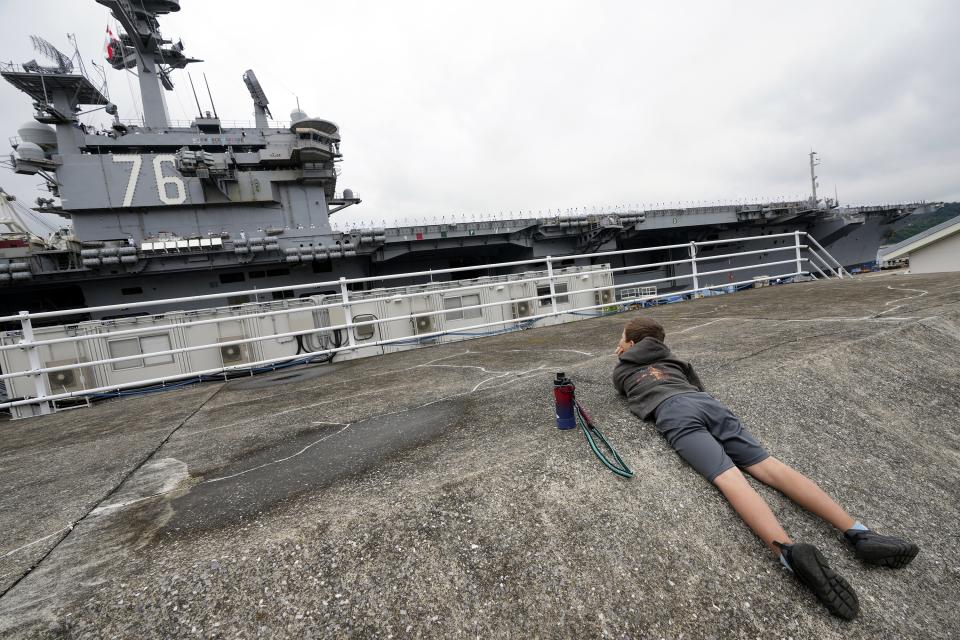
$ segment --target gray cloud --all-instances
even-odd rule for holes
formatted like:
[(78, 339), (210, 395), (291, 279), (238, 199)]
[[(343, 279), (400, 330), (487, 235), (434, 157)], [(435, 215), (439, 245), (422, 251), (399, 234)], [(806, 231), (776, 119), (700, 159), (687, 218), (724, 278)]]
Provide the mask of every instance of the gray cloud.
[[(794, 6), (766, 2), (596, 3), (312, 2), (183, 1), (183, 10), (162, 22), (167, 37), (182, 38), (190, 54), (208, 61), (192, 70), (196, 83), (206, 71), (222, 118), (251, 119), (250, 102), (239, 76), (254, 67), (280, 119), (294, 107), (297, 96), (306, 112), (338, 121), (344, 137), (341, 185), (358, 190), (365, 204), (343, 212), (344, 219), (381, 220), (638, 203), (792, 197), (807, 194), (806, 153), (813, 147), (822, 154), (821, 185), (829, 193), (835, 183), (843, 201), (861, 203), (960, 198), (960, 86), (960, 47), (955, 32), (960, 9), (952, 2), (809, 2)], [(76, 32), (86, 60), (99, 57), (107, 13), (92, 0), (0, 0), (0, 58), (21, 61), (33, 57), (26, 35), (37, 32), (66, 49), (65, 32)], [(5, 83), (0, 88), (0, 116), (8, 135), (32, 115), (28, 101)], [(110, 92), (126, 116), (134, 116), (135, 79), (110, 71)], [(195, 108), (184, 74), (168, 101), (173, 118), (190, 118)], [(35, 180), (1, 175), (4, 187), (32, 201)]]

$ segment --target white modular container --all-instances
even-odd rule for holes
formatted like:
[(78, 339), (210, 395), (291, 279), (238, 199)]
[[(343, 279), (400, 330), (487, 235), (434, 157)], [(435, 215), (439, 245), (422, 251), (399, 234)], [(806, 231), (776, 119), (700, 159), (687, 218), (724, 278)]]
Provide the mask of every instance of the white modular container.
[[(42, 368), (124, 358), (120, 360), (45, 374), (51, 394), (71, 393), (226, 368), (241, 368), (258, 362), (303, 356), (350, 344), (348, 329), (330, 329), (347, 323), (340, 295), (324, 295), (240, 305), (35, 328), (35, 340), (88, 336), (95, 338), (38, 346)], [(356, 349), (338, 352), (338, 360), (362, 357), (494, 334), (523, 327), (568, 322), (592, 313), (564, 314), (567, 310), (599, 304), (616, 304), (609, 265), (560, 268), (553, 273), (558, 316), (535, 317), (552, 313), (549, 280), (545, 271), (531, 272), (348, 293), (353, 322), (375, 322), (350, 329)], [(8, 397), (13, 400), (37, 396), (33, 375), (4, 379)], [(30, 371), (26, 349), (0, 350), (0, 366), (5, 373)], [(20, 331), (0, 333), (0, 344), (20, 343)], [(35, 414), (38, 405), (13, 407), (14, 418)], [(236, 344), (222, 344), (255, 338), (266, 339)], [(158, 352), (199, 347), (176, 353)], [(298, 331), (302, 336), (283, 336)]]

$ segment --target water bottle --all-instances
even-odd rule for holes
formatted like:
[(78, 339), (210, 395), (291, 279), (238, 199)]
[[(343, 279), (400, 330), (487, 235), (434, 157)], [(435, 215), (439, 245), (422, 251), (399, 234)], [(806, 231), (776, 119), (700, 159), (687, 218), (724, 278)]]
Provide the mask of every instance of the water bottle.
[(577, 423), (574, 413), (574, 393), (575, 387), (571, 380), (565, 376), (565, 372), (558, 372), (554, 381), (554, 393), (556, 409), (557, 428), (562, 430), (575, 428)]

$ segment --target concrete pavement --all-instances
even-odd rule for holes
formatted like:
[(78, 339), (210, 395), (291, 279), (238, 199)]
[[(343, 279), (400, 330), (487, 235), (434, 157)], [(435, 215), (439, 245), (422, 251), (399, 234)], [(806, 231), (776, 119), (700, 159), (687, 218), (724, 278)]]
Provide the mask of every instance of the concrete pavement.
[[(676, 354), (693, 362), (709, 391), (730, 406), (773, 454), (815, 479), (856, 517), (879, 531), (911, 538), (923, 547), (913, 565), (895, 572), (858, 564), (835, 531), (765, 487), (759, 488), (794, 539), (815, 543), (859, 592), (862, 615), (850, 624), (834, 619), (774, 561), (717, 492), (679, 459), (651, 426), (631, 416), (609, 382), (616, 339), (627, 314), (158, 394), (2, 425), (0, 523), (0, 631), (15, 636), (138, 637), (741, 637), (846, 638), (951, 636), (960, 616), (949, 604), (960, 590), (960, 565), (952, 541), (960, 512), (960, 373), (960, 276), (875, 274), (850, 280), (772, 287), (652, 309)], [(555, 430), (550, 383), (558, 369), (574, 378), (580, 399), (637, 474), (630, 482), (610, 474), (593, 457), (579, 432)]]

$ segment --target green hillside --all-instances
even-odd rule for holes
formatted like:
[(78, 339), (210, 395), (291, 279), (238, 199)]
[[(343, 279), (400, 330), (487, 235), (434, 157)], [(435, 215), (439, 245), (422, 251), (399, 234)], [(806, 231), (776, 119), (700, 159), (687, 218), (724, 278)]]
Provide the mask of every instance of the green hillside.
[(955, 217), (960, 216), (960, 202), (946, 203), (943, 208), (933, 213), (916, 215), (908, 218), (908, 223), (896, 229), (891, 229), (884, 235), (884, 244), (889, 245), (896, 244), (938, 224)]

